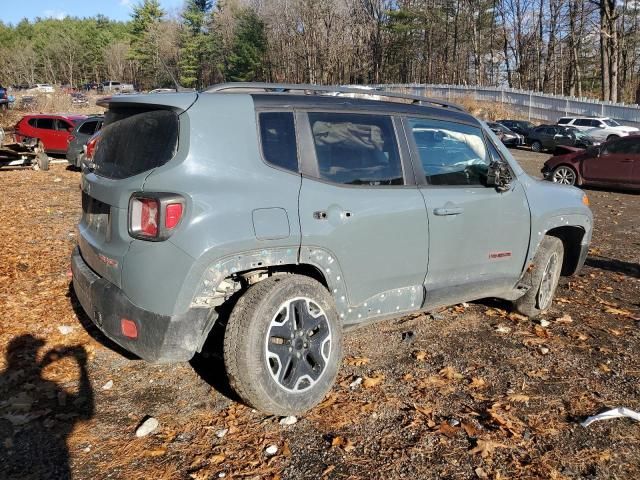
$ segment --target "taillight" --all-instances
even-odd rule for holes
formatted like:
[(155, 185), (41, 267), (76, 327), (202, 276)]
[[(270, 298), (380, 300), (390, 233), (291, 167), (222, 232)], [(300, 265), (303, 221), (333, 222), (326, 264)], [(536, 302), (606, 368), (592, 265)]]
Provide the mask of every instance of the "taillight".
[(129, 205), (129, 232), (132, 237), (145, 240), (156, 241), (160, 241), (169, 238), (182, 219), (184, 211), (185, 202), (184, 198), (178, 195), (166, 193), (136, 193), (131, 197)]
[(88, 161), (91, 161), (95, 152), (96, 147), (99, 141), (100, 137), (99, 135), (95, 135), (90, 139), (86, 145), (86, 152), (85, 156)]

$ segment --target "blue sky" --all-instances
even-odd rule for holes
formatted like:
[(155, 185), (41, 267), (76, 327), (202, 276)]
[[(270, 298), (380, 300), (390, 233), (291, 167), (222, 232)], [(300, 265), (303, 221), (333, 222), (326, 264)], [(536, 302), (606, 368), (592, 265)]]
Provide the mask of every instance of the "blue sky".
[[(131, 8), (139, 0), (20, 0), (16, 1), (2, 1), (0, 20), (5, 23), (15, 24), (25, 17), (31, 20), (40, 17), (62, 18), (65, 16), (90, 17), (101, 13), (110, 18), (118, 20), (125, 20), (129, 19)], [(160, 0), (160, 4), (167, 13), (176, 13), (182, 6), (185, 0)]]

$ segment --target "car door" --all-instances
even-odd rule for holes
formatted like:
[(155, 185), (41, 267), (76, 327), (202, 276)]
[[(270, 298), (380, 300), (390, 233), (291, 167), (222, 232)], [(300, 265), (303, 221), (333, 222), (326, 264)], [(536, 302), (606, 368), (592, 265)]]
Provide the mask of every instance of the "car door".
[[(393, 299), (407, 291), (419, 293), (419, 302), (413, 305), (387, 304), (370, 313), (374, 315), (419, 308), (422, 300), (422, 285), (427, 268), (428, 250), (428, 233), (427, 216), (423, 199), (416, 186), (410, 166), (406, 144), (402, 145), (397, 134), (399, 123), (387, 114), (319, 111), (297, 112), (296, 122), (301, 142), (303, 176), (299, 201), (302, 247), (318, 247), (337, 261), (346, 286), (347, 293), (345, 301), (349, 307), (364, 306), (374, 297)], [(335, 269), (331, 269), (330, 275), (339, 275)]]
[(36, 121), (36, 127), (34, 130), (35, 137), (42, 141), (46, 151), (56, 150), (57, 143), (55, 119), (48, 117), (38, 117)]
[(556, 142), (555, 136), (558, 130), (556, 127), (547, 127), (542, 130), (541, 135), (541, 142), (544, 148), (551, 149), (555, 148)]
[(61, 119), (55, 119), (54, 122), (55, 130), (51, 134), (51, 150), (62, 151), (66, 151), (68, 146), (67, 138), (69, 138), (71, 130), (73, 129), (73, 125), (65, 120)]
[(583, 177), (589, 183), (616, 184), (622, 183), (626, 184), (630, 183), (632, 176), (634, 160), (638, 156), (634, 153), (637, 145), (638, 139), (632, 138), (624, 138), (603, 144), (600, 151), (600, 155), (587, 158), (583, 161)]
[(405, 131), (412, 148), (412, 158), (417, 169), (419, 188), (427, 207), (429, 223), (429, 262), (425, 280), (427, 304), (431, 306), (441, 305), (498, 294), (515, 286), (521, 274), (526, 257), (530, 233), (530, 214), (524, 188), (515, 177), (508, 191), (502, 192), (485, 186), (488, 165), (492, 159), (502, 159), (495, 146), (477, 124), (467, 124), (427, 118), (404, 118)]

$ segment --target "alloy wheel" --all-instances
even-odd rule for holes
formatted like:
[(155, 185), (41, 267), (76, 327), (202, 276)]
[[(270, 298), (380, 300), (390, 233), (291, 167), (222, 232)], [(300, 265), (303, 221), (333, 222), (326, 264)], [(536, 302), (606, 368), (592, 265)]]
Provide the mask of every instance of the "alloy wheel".
[(574, 185), (576, 181), (576, 174), (571, 168), (567, 167), (558, 167), (553, 173), (552, 179), (554, 183), (557, 183), (567, 185)]

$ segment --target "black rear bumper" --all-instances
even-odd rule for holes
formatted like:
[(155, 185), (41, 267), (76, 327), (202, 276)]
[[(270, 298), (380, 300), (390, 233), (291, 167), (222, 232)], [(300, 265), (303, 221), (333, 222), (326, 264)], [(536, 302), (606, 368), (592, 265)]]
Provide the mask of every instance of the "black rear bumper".
[[(159, 314), (142, 309), (132, 304), (120, 289), (94, 272), (84, 261), (78, 248), (74, 248), (71, 258), (74, 291), (85, 312), (97, 327), (109, 338), (125, 349), (145, 360), (158, 363), (188, 361), (201, 346), (206, 328), (211, 320), (208, 309), (198, 308), (191, 309), (185, 313), (171, 316)], [(135, 322), (138, 334), (136, 339), (126, 337), (121, 330), (121, 321), (122, 317)]]

